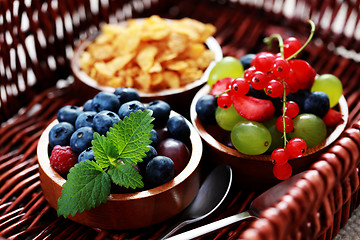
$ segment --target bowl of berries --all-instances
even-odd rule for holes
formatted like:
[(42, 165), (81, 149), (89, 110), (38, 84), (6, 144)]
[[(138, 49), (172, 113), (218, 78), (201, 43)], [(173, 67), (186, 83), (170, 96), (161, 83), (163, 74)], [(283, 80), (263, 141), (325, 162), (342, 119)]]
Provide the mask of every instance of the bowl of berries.
[(57, 119), (51, 122), (41, 135), (37, 148), (41, 188), (45, 198), (53, 208), (57, 210), (58, 215), (91, 227), (119, 230), (143, 228), (162, 222), (176, 215), (189, 205), (197, 193), (200, 183), (199, 165), (202, 154), (202, 140), (191, 124), (183, 117), (171, 109), (169, 104), (160, 100), (153, 101), (145, 105), (141, 103), (139, 95), (135, 89), (123, 91), (117, 89), (116, 93), (100, 92), (83, 106), (64, 106), (57, 112)]
[[(101, 31), (93, 34), (79, 44), (75, 49), (71, 62), (71, 68), (75, 78), (74, 91), (81, 89), (80, 95), (86, 92), (86, 97), (95, 95), (98, 91), (107, 91), (112, 92), (119, 87), (129, 87), (137, 89), (141, 97), (141, 101), (145, 103), (156, 100), (163, 100), (170, 104), (173, 110), (180, 113), (184, 112), (188, 113), (191, 100), (197, 91), (206, 83), (209, 72), (216, 62), (222, 58), (222, 50), (216, 39), (212, 36), (216, 30), (213, 25), (200, 22), (194, 19), (186, 18), (175, 20), (165, 19), (155, 15), (148, 18), (132, 19), (115, 24), (106, 24), (102, 26)], [(182, 97), (183, 101), (178, 101), (178, 97)]]
[[(191, 107), (191, 120), (204, 142), (204, 159), (208, 159), (212, 164), (227, 164), (233, 167), (235, 179), (242, 188), (253, 191), (262, 191), (291, 176), (308, 168), (341, 134), (345, 129), (348, 119), (348, 108), (347, 103), (342, 93), (342, 85), (340, 80), (332, 74), (326, 74), (318, 75), (307, 61), (295, 58), (309, 42), (315, 29), (311, 21), (312, 31), (307, 42), (303, 46), (294, 36), (284, 40), (277, 34), (272, 35), (265, 40), (273, 43), (273, 38), (277, 38), (279, 42), (280, 53), (261, 52), (256, 54), (247, 54), (239, 60), (230, 56), (225, 57), (215, 65), (209, 75), (208, 84), (201, 89), (194, 97)], [(241, 64), (245, 71), (241, 71)]]

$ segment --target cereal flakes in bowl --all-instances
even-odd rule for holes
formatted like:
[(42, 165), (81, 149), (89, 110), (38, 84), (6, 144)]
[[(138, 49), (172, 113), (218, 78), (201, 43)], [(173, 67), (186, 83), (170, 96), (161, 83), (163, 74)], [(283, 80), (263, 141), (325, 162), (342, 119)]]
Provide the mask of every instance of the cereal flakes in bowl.
[[(217, 41), (212, 36), (216, 30), (212, 24), (205, 24), (193, 19), (185, 18), (178, 20), (163, 19), (155, 15), (148, 18), (133, 19), (117, 24), (106, 24), (101, 27), (101, 31), (91, 36), (80, 44), (76, 49), (72, 59), (71, 66), (75, 79), (75, 89), (80, 89), (88, 95), (93, 95), (100, 91), (106, 91), (113, 92), (116, 87), (130, 87), (139, 90), (142, 102), (147, 102), (157, 99), (166, 100), (177, 111), (181, 113), (190, 106), (190, 101), (195, 94), (206, 82), (210, 71), (217, 61), (222, 58), (222, 51)], [(189, 104), (177, 101), (180, 96), (185, 101), (189, 98)]]

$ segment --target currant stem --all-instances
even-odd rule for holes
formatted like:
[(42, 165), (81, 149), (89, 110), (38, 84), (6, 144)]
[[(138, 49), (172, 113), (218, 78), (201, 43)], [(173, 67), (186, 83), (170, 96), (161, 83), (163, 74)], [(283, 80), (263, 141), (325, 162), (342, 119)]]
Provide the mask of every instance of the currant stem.
[(217, 98), (223, 94), (228, 92), (232, 89), (228, 89), (224, 91), (225, 92), (219, 93), (219, 94), (214, 97)]
[(284, 59), (284, 43), (282, 38), (280, 34), (273, 34), (268, 37), (264, 38), (264, 43), (266, 43), (271, 50), (271, 44), (273, 39), (276, 38), (278, 41), (281, 55)]
[(311, 27), (311, 31), (309, 36), (307, 40), (303, 46), (296, 52), (292, 55), (286, 59), (288, 61), (296, 57), (309, 43), (312, 39), (315, 31), (315, 26), (314, 22), (310, 19), (309, 21), (308, 19), (308, 23), (309, 23)]
[(283, 126), (283, 133), (284, 145), (284, 149), (286, 149), (287, 142), (288, 142), (286, 134), (286, 125), (285, 121), (286, 111), (286, 100), (287, 102), (286, 94), (286, 90), (285, 86), (286, 87), (284, 79), (282, 81), (284, 88), (283, 97), (282, 102), (283, 100), (283, 108), (282, 106), (283, 111), (281, 112), (283, 112), (282, 116)]

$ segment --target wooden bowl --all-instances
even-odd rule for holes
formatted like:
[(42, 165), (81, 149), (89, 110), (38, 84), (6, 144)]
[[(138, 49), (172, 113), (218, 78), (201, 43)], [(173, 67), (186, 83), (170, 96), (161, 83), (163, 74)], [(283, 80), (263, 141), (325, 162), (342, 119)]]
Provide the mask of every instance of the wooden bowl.
[[(203, 140), (204, 144), (204, 149), (203, 160), (215, 165), (223, 164), (227, 164), (231, 166), (234, 172), (234, 182), (241, 188), (252, 191), (263, 191), (278, 183), (281, 182), (272, 175), (273, 164), (269, 155), (246, 155), (241, 153), (235, 149), (227, 146), (215, 139), (212, 135), (220, 135), (221, 131), (218, 126), (213, 125), (205, 126), (203, 125), (197, 115), (195, 108), (197, 102), (200, 97), (209, 93), (210, 89), (209, 85), (206, 85), (196, 94), (191, 105), (191, 109), (190, 113), (191, 117), (191, 121)], [(334, 129), (323, 142), (307, 150), (307, 152), (303, 157), (289, 160), (289, 162), (293, 169), (293, 175), (305, 170), (339, 137), (346, 127), (348, 119), (348, 108), (346, 100), (342, 95), (339, 101), (339, 108), (343, 116), (343, 122)], [(214, 132), (210, 135), (208, 131)]]
[[(156, 100), (163, 100), (170, 104), (173, 110), (187, 116), (189, 115), (189, 108), (192, 99), (197, 92), (207, 81), (210, 72), (214, 65), (223, 58), (222, 50), (217, 40), (213, 37), (209, 37), (204, 44), (215, 53), (215, 58), (204, 72), (201, 78), (198, 80), (188, 84), (183, 87), (174, 89), (168, 89), (155, 92), (145, 92), (139, 91), (142, 102), (147, 103)], [(74, 87), (74, 91), (77, 91), (81, 95), (86, 94), (86, 99), (90, 98), (100, 91), (105, 91), (114, 92), (115, 88), (108, 86), (99, 85), (97, 81), (92, 78), (86, 73), (80, 69), (79, 60), (82, 53), (95, 38), (99, 33), (99, 31), (80, 43), (75, 49), (73, 57), (71, 59), (71, 69), (75, 78)], [(127, 22), (122, 22), (118, 24), (124, 25)], [(144, 19), (139, 19), (137, 20), (141, 21)], [(182, 101), (178, 101), (180, 97)]]
[[(110, 194), (106, 203), (97, 207), (69, 217), (73, 221), (92, 227), (104, 229), (121, 230), (136, 229), (150, 226), (164, 221), (178, 214), (188, 206), (197, 194), (200, 184), (200, 169), (199, 165), (203, 149), (201, 139), (194, 127), (188, 122), (191, 130), (189, 151), (191, 148), (191, 156), (188, 164), (173, 180), (155, 188), (134, 193), (118, 194)], [(45, 198), (54, 209), (57, 209), (57, 201), (61, 194), (62, 185), (67, 181), (50, 167), (48, 151), (49, 137), (49, 131), (58, 121), (54, 120), (43, 132), (38, 143), (37, 152), (39, 167), (41, 187)]]

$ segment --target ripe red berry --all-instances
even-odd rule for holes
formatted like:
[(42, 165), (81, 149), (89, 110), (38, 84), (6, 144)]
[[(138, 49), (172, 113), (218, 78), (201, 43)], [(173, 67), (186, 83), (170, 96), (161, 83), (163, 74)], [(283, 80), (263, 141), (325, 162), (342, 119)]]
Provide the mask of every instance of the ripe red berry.
[(217, 99), (217, 103), (220, 108), (226, 109), (230, 107), (231, 107), (232, 103), (231, 97), (228, 93), (224, 93), (220, 95)]
[(299, 87), (299, 89), (310, 89), (312, 86), (315, 79), (316, 73), (315, 71), (310, 64), (303, 60), (299, 59), (293, 59), (295, 60), (290, 60), (289, 63), (291, 67), (295, 74)]
[(279, 78), (283, 78), (287, 76), (289, 76), (288, 75), (290, 71), (290, 67), (289, 63), (283, 58), (279, 57), (274, 60), (272, 68), (272, 71), (275, 76)]
[(307, 149), (307, 146), (304, 140), (300, 138), (293, 138), (288, 142), (286, 147), (287, 147), (288, 154), (290, 158), (298, 158), (304, 155)]
[(282, 82), (276, 80), (272, 80), (270, 81), (269, 81), (267, 86), (266, 87), (266, 91), (268, 95), (275, 98), (275, 97), (279, 97), (283, 96), (284, 91), (284, 87), (282, 83)]
[(70, 146), (64, 146), (56, 145), (53, 149), (51, 153), (50, 160), (50, 166), (60, 175), (64, 177), (68, 174), (69, 170), (78, 162), (78, 156), (72, 151)]
[(278, 148), (274, 150), (271, 155), (271, 159), (275, 164), (282, 165), (288, 162), (289, 157), (288, 156), (287, 150), (283, 148)]
[(259, 90), (264, 89), (267, 85), (269, 81), (269, 78), (264, 73), (260, 71), (256, 71), (253, 75), (250, 81), (251, 85), (254, 89)]
[(338, 111), (334, 109), (329, 109), (329, 110), (326, 115), (322, 119), (327, 127), (334, 127), (342, 121), (342, 117), (343, 115)]
[(249, 84), (253, 75), (257, 70), (256, 71), (255, 67), (251, 67), (247, 69), (244, 71), (244, 78)]
[(257, 71), (262, 71), (260, 72), (266, 73), (270, 71), (272, 67), (273, 63), (273, 62), (275, 59), (276, 58), (274, 54), (267, 52), (261, 52), (257, 54), (256, 54), (255, 58), (252, 60), (251, 65), (255, 67)]
[(297, 81), (296, 76), (293, 70), (291, 68), (287, 76), (284, 77), (284, 81), (288, 84), (288, 90), (290, 93), (294, 93), (298, 91), (299, 89), (299, 85)]
[(285, 108), (286, 110), (285, 115), (291, 118), (293, 118), (297, 116), (299, 112), (299, 107), (297, 103), (293, 101), (289, 101), (285, 104)]
[[(285, 132), (288, 133), (292, 131), (294, 127), (294, 125), (293, 121), (290, 117), (286, 116), (284, 117), (285, 121)], [(281, 116), (279, 116), (276, 121), (276, 127), (278, 130), (279, 131), (283, 133), (284, 131), (283, 117)]]
[(230, 90), (231, 95), (237, 94), (242, 95), (244, 95), (248, 93), (250, 87), (248, 82), (243, 78), (237, 78), (233, 80), (231, 84), (231, 92)]
[(225, 77), (225, 78), (219, 80), (214, 84), (213, 84), (209, 94), (216, 96), (222, 93), (230, 88), (230, 85), (233, 79), (234, 78), (229, 77)]
[(286, 164), (278, 165), (280, 164), (275, 164), (273, 167), (273, 173), (276, 178), (280, 180), (285, 180), (289, 178), (292, 174), (292, 168), (290, 164), (288, 163), (284, 163)]
[(300, 42), (297, 38), (293, 37), (290, 37), (284, 41), (284, 55), (285, 59), (291, 56), (298, 51), (301, 47), (302, 46)]

